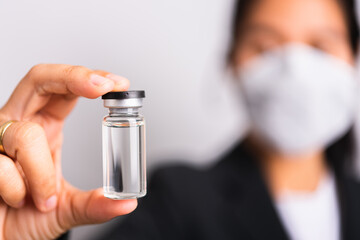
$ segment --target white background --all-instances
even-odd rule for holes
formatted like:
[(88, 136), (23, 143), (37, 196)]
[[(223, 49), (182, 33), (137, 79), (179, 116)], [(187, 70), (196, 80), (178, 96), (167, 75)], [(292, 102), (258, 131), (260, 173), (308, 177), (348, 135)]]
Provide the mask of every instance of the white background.
[[(148, 166), (152, 170), (157, 164), (177, 160), (199, 165), (203, 165), (212, 161), (238, 138), (243, 130), (245, 121), (229, 90), (230, 81), (225, 73), (223, 62), (228, 41), (229, 25), (232, 14), (232, 0), (184, 0), (180, 1), (150, 0), (127, 1), (123, 0), (64, 0), (60, 1), (42, 0), (14, 0), (0, 2), (0, 105), (4, 104), (18, 82), (32, 66), (38, 63), (63, 63), (86, 66), (90, 68), (106, 70), (129, 78), (131, 82), (131, 89), (145, 89), (147, 95), (143, 112), (147, 121)], [(63, 157), (63, 172), (66, 179), (79, 188), (88, 189), (101, 187), (102, 182), (101, 135), (101, 121), (106, 112), (102, 105), (101, 99), (93, 100), (82, 99), (68, 119), (65, 126), (65, 138)], [(72, 239), (91, 239), (94, 234), (104, 230), (109, 224), (81, 227), (72, 231)]]

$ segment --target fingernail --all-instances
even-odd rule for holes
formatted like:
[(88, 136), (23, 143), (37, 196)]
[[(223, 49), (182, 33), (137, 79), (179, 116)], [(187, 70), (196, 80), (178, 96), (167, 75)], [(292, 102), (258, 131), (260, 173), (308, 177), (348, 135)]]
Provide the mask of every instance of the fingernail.
[(110, 84), (108, 83), (112, 84), (110, 79), (106, 78), (96, 74), (92, 74), (90, 77), (90, 80), (94, 85), (99, 86), (104, 86), (106, 84)]
[(110, 73), (111, 74), (106, 75), (108, 76), (105, 76), (112, 80), (116, 83), (118, 84), (122, 84), (127, 83), (127, 79), (121, 76)]
[(46, 210), (50, 210), (56, 207), (57, 203), (57, 197), (58, 196), (54, 195), (52, 196), (46, 200), (45, 205)]
[(110, 73), (105, 77), (107, 77), (115, 82), (116, 86), (117, 87), (119, 88), (124, 87), (128, 85), (128, 80), (125, 78), (121, 76)]

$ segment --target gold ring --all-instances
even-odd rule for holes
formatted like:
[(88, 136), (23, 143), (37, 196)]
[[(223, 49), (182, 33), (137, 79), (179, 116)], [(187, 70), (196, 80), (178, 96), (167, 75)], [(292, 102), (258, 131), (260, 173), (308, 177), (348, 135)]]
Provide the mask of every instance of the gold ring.
[(5, 133), (8, 128), (9, 127), (15, 122), (17, 121), (8, 121), (6, 122), (2, 125), (0, 127), (0, 152), (1, 154), (5, 153), (4, 147), (3, 144), (3, 138)]

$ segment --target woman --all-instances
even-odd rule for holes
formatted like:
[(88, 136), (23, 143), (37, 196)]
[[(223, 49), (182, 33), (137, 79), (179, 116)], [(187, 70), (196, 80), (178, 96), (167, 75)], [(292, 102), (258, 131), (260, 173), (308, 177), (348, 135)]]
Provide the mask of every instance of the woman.
[(233, 28), (233, 36), (229, 54), (229, 65), (237, 79), (236, 84), (247, 105), (252, 125), (247, 138), (224, 157), (218, 164), (207, 170), (200, 171), (184, 167), (165, 168), (155, 173), (150, 184), (148, 196), (139, 205), (138, 209), (122, 223), (100, 239), (312, 239), (360, 239), (360, 229), (357, 225), (360, 221), (360, 185), (352, 179), (350, 168), (353, 151), (352, 127), (357, 103), (357, 80), (354, 76), (354, 63), (359, 40), (359, 33), (355, 17), (353, 1), (324, 0), (240, 0), (237, 5)]
[[(200, 171), (185, 167), (164, 168), (155, 173), (149, 187), (149, 194), (140, 204), (137, 210), (122, 223), (100, 239), (360, 239), (360, 229), (357, 225), (360, 220), (360, 185), (353, 180), (347, 168), (352, 150), (351, 126), (353, 122), (356, 82), (352, 73), (359, 35), (355, 17), (353, 1), (327, 0), (241, 0), (238, 5), (234, 25), (234, 32), (229, 57), (229, 65), (237, 78), (240, 92), (245, 98), (253, 124), (245, 141), (238, 145), (211, 169)], [(5, 174), (0, 176), (0, 194), (4, 201), (0, 204), (1, 227), (4, 239), (53, 239), (76, 225), (105, 221), (115, 216), (131, 212), (136, 206), (136, 201), (113, 201), (103, 198), (98, 190), (86, 194), (73, 188), (61, 177), (60, 162), (61, 129), (63, 121), (76, 102), (76, 96), (95, 98), (109, 91), (128, 89), (128, 80), (103, 72), (94, 72), (85, 68), (60, 65), (40, 65), (31, 70), (21, 82), (8, 102), (0, 111), (0, 124), (12, 120), (20, 121), (10, 124), (2, 138), (3, 154), (0, 158), (0, 168)]]

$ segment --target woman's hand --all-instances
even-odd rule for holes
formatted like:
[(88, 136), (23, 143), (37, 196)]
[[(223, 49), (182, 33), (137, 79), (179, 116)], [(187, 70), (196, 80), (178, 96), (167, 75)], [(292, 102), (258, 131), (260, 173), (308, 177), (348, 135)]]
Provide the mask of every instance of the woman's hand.
[(130, 83), (127, 79), (102, 71), (93, 71), (83, 67), (66, 65), (45, 64), (34, 66), (18, 85), (7, 103), (0, 111), (0, 125), (9, 120), (18, 120), (7, 129), (3, 139), (3, 144), (6, 154), (0, 155), (0, 240), (53, 239), (77, 225), (103, 222), (117, 216), (129, 213), (137, 207), (137, 200), (129, 200), (117, 201), (108, 199), (103, 196), (101, 189), (86, 192), (76, 189), (63, 179), (61, 171), (61, 161), (62, 131), (65, 118), (75, 106), (78, 96), (89, 98), (96, 98), (110, 91), (122, 91), (128, 89)]

